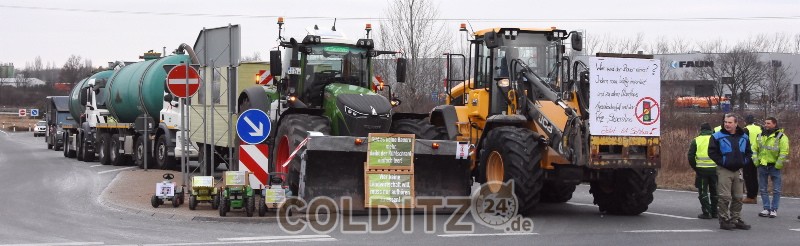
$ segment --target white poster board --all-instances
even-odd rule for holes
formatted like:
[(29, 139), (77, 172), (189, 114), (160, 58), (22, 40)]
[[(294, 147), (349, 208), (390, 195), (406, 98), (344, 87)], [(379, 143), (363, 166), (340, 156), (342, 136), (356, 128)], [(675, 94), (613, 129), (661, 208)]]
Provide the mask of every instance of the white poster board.
[(155, 193), (157, 197), (173, 197), (175, 192), (174, 189), (175, 183), (166, 183), (161, 182), (157, 183), (156, 191)]
[(655, 59), (612, 58), (604, 57), (591, 57), (589, 61), (590, 77), (590, 131), (591, 135), (616, 136), (660, 136), (660, 122), (661, 118), (660, 103), (661, 82), (660, 77), (660, 61)]

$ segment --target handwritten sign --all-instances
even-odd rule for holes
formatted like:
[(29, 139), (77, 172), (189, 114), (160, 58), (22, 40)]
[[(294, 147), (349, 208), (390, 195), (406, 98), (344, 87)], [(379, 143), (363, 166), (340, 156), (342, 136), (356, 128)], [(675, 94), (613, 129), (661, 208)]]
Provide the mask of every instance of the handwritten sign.
[(195, 176), (193, 177), (192, 178), (192, 186), (195, 187), (213, 187), (213, 177), (211, 176)]
[(660, 87), (661, 83), (660, 76), (660, 61), (655, 59), (610, 58), (602, 57), (591, 57), (589, 61), (590, 75), (590, 131), (592, 135), (619, 136), (660, 136)]
[(225, 183), (226, 185), (231, 186), (240, 186), (247, 185), (248, 183), (248, 176), (246, 172), (244, 171), (225, 171), (224, 175)]
[(413, 163), (413, 144), (415, 139), (413, 134), (392, 134), (370, 133), (368, 137), (368, 154), (367, 159), (368, 169), (412, 169)]
[(367, 173), (365, 186), (366, 197), (366, 207), (373, 207), (384, 206), (394, 208), (413, 208), (413, 203), (415, 194), (414, 189), (413, 174), (385, 173)]

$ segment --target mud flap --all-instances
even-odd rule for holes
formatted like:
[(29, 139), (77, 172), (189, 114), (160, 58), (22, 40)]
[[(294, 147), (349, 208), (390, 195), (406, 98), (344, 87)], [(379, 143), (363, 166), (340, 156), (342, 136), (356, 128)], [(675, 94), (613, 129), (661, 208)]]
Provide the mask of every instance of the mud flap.
[[(301, 154), (300, 184), (298, 196), (306, 201), (325, 196), (334, 199), (341, 210), (341, 197), (351, 197), (353, 202), (352, 207), (353, 211), (364, 211), (365, 190), (364, 165), (367, 155), (367, 138), (361, 137), (364, 143), (356, 146), (355, 141), (357, 137), (341, 136), (323, 136), (321, 137), (310, 137)], [(421, 140), (417, 139), (414, 146), (414, 171), (415, 193), (416, 197), (429, 196), (445, 197), (454, 196), (469, 196), (472, 184), (468, 160), (455, 159), (457, 142), (453, 141), (433, 140)], [(434, 142), (440, 146), (436, 150), (431, 147)], [(420, 207), (416, 211), (422, 211)]]

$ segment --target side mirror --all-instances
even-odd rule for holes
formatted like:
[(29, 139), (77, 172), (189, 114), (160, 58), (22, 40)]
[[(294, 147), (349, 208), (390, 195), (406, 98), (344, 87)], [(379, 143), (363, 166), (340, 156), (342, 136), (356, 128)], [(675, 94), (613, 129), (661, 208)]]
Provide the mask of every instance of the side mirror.
[(274, 77), (282, 76), (281, 75), (282, 69), (281, 58), (281, 54), (280, 50), (274, 50), (270, 51), (270, 74)]
[(483, 38), (487, 48), (491, 49), (496, 48), (502, 45), (502, 38), (498, 38), (498, 34), (493, 31), (485, 33)]
[(578, 32), (574, 31), (572, 32), (571, 33), (571, 46), (573, 50), (578, 51), (582, 51), (583, 45), (582, 37)]
[(173, 95), (170, 93), (168, 93), (164, 95), (164, 101), (165, 101), (169, 102), (173, 100)]
[(397, 60), (396, 75), (396, 79), (398, 83), (404, 83), (406, 79), (406, 62), (407, 62), (405, 58), (398, 58)]

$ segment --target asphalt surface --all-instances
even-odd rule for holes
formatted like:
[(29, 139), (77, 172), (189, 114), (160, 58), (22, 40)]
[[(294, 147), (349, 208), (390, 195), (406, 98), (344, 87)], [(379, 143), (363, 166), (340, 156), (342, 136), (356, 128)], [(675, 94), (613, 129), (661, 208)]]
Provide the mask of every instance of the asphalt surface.
[[(449, 215), (435, 216), (433, 232), (425, 232), (425, 215), (410, 216), (412, 233), (404, 233), (399, 227), (384, 233), (343, 233), (338, 225), (329, 233), (318, 234), (308, 227), (297, 235), (284, 232), (275, 222), (254, 223), (246, 221), (204, 221), (184, 216), (168, 216), (171, 210), (188, 210), (187, 206), (165, 209), (159, 214), (141, 213), (134, 209), (120, 209), (99, 197), (120, 171), (120, 167), (105, 166), (64, 158), (62, 153), (47, 149), (43, 139), (34, 137), (29, 133), (0, 133), (0, 219), (0, 245), (259, 245), (263, 244), (352, 245), (586, 245), (797, 245), (800, 240), (800, 200), (792, 198), (782, 199), (778, 218), (761, 218), (756, 215), (761, 209), (761, 205), (745, 205), (743, 218), (754, 227), (749, 231), (726, 231), (718, 229), (717, 220), (696, 220), (699, 208), (695, 192), (658, 190), (648, 212), (638, 216), (615, 216), (601, 214), (591, 203), (592, 199), (587, 186), (579, 186), (572, 200), (565, 204), (542, 204), (531, 218), (535, 224), (531, 233), (513, 234), (476, 224), (471, 232), (446, 233), (444, 228)], [(368, 220), (368, 216), (360, 216), (353, 219), (357, 224)], [(474, 223), (472, 217), (468, 214), (462, 223)]]

